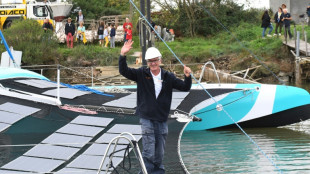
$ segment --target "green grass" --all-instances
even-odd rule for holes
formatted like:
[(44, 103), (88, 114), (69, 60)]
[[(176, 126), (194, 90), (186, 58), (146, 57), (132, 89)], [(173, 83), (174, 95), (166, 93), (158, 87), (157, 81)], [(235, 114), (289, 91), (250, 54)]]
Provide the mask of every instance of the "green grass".
[[(251, 56), (251, 52), (252, 52), (263, 60), (267, 60), (271, 57), (278, 55), (281, 57), (284, 56), (281, 51), (282, 47), (282, 41), (277, 37), (262, 39), (261, 36), (262, 28), (258, 25), (247, 24), (243, 23), (238, 27), (233, 29), (232, 33), (228, 33), (224, 31), (222, 31), (215, 36), (207, 38), (203, 37), (187, 38), (177, 38), (175, 42), (168, 42), (169, 47), (173, 50), (180, 59), (186, 63), (193, 62), (197, 63), (201, 63), (205, 62), (210, 59), (216, 60), (218, 58), (231, 55), (236, 55), (241, 60), (247, 57)], [(166, 47), (163, 43), (159, 43), (159, 48), (163, 54), (164, 60), (171, 62), (176, 62), (176, 61), (173, 55)]]
[[(276, 37), (262, 39), (261, 35), (262, 29), (258, 23), (257, 25), (251, 24), (243, 23), (239, 26), (231, 29), (232, 34), (222, 30), (217, 35), (208, 37), (178, 38), (173, 42), (168, 42), (169, 47), (173, 50), (180, 60), (186, 64), (191, 63), (204, 63), (209, 60), (213, 60), (215, 61), (223, 57), (233, 57), (230, 62), (232, 70), (238, 70), (248, 68), (248, 66), (253, 66), (259, 63), (251, 56), (251, 52), (255, 54), (260, 59), (268, 64), (268, 62), (275, 62), (275, 60), (289, 58), (288, 53), (284, 49), (281, 39)], [(78, 44), (77, 43), (73, 49), (68, 49), (64, 44), (59, 46), (58, 51), (61, 55), (59, 59), (62, 64), (66, 64), (68, 66), (82, 66), (78, 63), (82, 61), (87, 61), (91, 62), (93, 66), (106, 66), (106, 58), (110, 58), (114, 61), (110, 65), (118, 65), (118, 57), (123, 43), (118, 43), (115, 49), (100, 47), (98, 43), (88, 44), (88, 45)], [(174, 56), (166, 46), (165, 44), (160, 41), (155, 44), (159, 49), (162, 52), (164, 64), (179, 63)], [(128, 55), (141, 50), (138, 36), (133, 37), (134, 42), (133, 49)], [(135, 58), (128, 56), (129, 63), (135, 63)], [(310, 28), (305, 27), (305, 31), (309, 31), (309, 37), (310, 35)], [(297, 25), (297, 29), (301, 28)]]

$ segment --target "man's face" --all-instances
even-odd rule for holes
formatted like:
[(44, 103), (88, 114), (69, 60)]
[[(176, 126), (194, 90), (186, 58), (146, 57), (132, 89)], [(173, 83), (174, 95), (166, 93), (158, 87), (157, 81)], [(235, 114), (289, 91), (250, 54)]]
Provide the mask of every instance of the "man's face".
[(160, 69), (161, 59), (157, 57), (158, 58), (155, 58), (147, 60), (147, 63), (151, 71), (156, 71)]
[(80, 17), (82, 14), (82, 12), (79, 12)]
[(68, 19), (68, 23), (71, 23), (71, 19)]

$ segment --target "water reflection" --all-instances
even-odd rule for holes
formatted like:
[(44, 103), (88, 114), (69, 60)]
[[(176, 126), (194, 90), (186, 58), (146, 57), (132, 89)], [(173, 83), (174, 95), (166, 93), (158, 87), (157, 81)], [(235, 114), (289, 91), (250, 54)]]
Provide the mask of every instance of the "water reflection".
[[(185, 164), (190, 172), (194, 174), (199, 173), (278, 173), (278, 170), (269, 162), (267, 158), (258, 151), (255, 145), (252, 144), (248, 138), (237, 129), (232, 129), (234, 130), (200, 131), (184, 132), (181, 143), (181, 153)], [(261, 128), (259, 129), (246, 129), (246, 131), (256, 142), (260, 147), (278, 166), (284, 173), (308, 173), (310, 170), (310, 135), (283, 128)]]

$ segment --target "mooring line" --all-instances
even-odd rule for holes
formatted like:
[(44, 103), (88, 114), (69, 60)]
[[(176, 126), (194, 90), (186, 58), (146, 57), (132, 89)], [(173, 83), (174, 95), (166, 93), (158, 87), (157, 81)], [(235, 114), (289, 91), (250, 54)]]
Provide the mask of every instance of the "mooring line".
[(285, 82), (278, 77), (268, 66), (264, 63), (263, 62), (260, 58), (244, 45), (232, 32), (223, 24), (208, 10), (198, 1), (197, 2), (204, 11), (212, 17), (215, 21), (221, 25), (224, 30), (230, 34), (241, 46), (243, 48), (246, 50), (265, 68), (281, 83), (279, 84), (285, 85)]
[[(224, 108), (221, 104), (218, 103), (215, 99), (203, 86), (194, 76), (191, 72), (190, 74), (191, 76), (197, 83), (210, 97), (216, 104), (217, 102), (217, 108), (224, 111), (224, 112), (237, 126), (250, 140), (264, 156), (268, 159), (279, 172), (282, 173), (281, 169), (279, 168), (278, 167), (274, 161), (270, 158), (268, 156), (259, 146), (243, 129), (229, 114)], [(179, 62), (181, 65), (185, 66), (185, 65), (178, 57), (174, 52), (154, 28), (152, 26), (150, 23), (142, 13), (137, 7), (132, 0), (128, 0), (139, 13), (141, 16), (153, 30), (161, 41), (166, 45), (166, 46)]]

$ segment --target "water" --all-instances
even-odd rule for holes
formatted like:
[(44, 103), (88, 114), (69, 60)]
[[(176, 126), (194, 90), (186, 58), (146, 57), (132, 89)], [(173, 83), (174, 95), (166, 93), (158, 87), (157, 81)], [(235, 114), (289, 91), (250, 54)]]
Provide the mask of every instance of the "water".
[[(240, 130), (236, 129), (232, 129), (230, 130), (200, 131), (184, 132), (181, 143), (181, 153), (185, 164), (189, 172), (194, 174), (203, 173), (259, 173), (280, 173), (272, 164)], [(277, 165), (281, 169), (283, 173), (290, 173), (295, 174), (306, 173), (310, 173), (310, 121), (303, 124), (297, 124), (292, 126), (288, 126), (284, 128), (272, 128), (244, 129), (256, 142), (260, 147)]]

